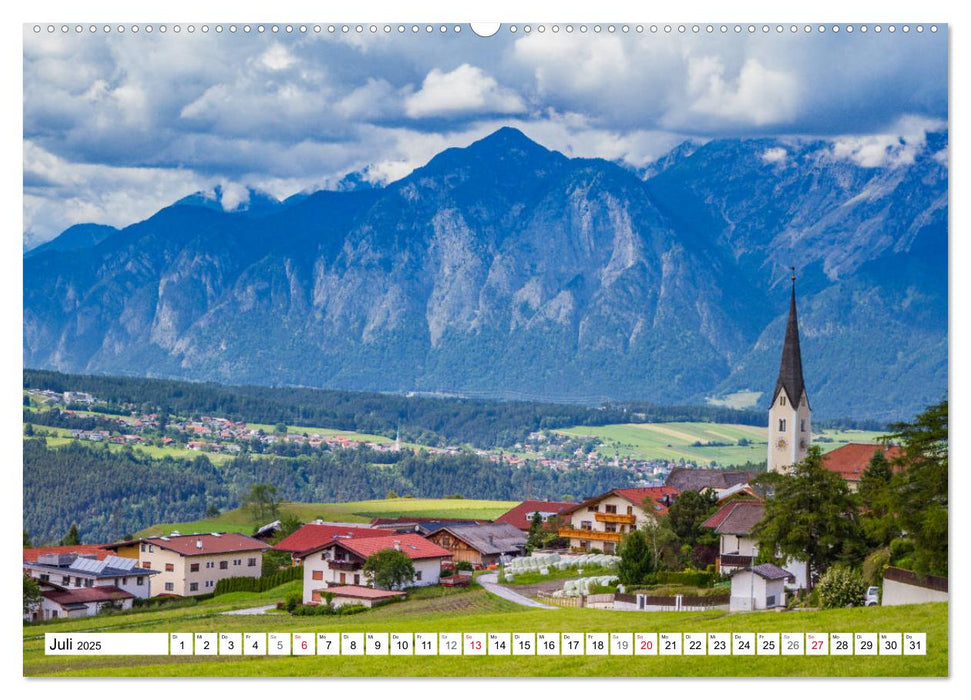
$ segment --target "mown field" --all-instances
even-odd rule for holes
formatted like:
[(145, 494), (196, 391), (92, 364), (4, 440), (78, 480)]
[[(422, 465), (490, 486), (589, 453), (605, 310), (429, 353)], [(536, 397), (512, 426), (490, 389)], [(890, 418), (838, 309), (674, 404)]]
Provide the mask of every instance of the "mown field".
[[(656, 459), (675, 460), (682, 459), (704, 465), (714, 462), (722, 466), (764, 462), (766, 458), (767, 428), (745, 425), (693, 422), (674, 423), (616, 424), (601, 426), (581, 426), (555, 431), (573, 437), (597, 437), (605, 443), (598, 449), (601, 454), (608, 457), (618, 456), (648, 460)], [(881, 434), (876, 432), (853, 430), (826, 430), (814, 432), (814, 443), (820, 446), (825, 453), (851, 442), (875, 443)], [(739, 440), (749, 441), (747, 445), (738, 445)]]
[[(579, 609), (531, 610), (488, 594), (480, 588), (465, 590), (432, 589), (420, 591), (412, 600), (347, 617), (293, 617), (281, 612), (262, 615), (222, 615), (227, 609), (269, 604), (295, 589), (296, 582), (262, 594), (235, 593), (185, 608), (25, 626), (23, 633), (23, 671), (26, 676), (573, 676), (679, 677), (684, 676), (946, 676), (948, 672), (947, 604), (935, 604), (797, 613), (728, 614), (720, 610), (704, 613), (641, 613)], [(926, 632), (927, 656), (816, 657), (812, 656), (659, 656), (653, 657), (581, 656), (540, 657), (502, 656), (473, 657), (429, 656), (416, 663), (414, 657), (374, 656), (346, 657), (82, 657), (44, 656), (44, 632), (172, 632), (742, 632)]]
[[(365, 523), (375, 517), (395, 517), (404, 516), (478, 519), (494, 519), (517, 505), (519, 501), (497, 501), (462, 499), (425, 499), (396, 498), (388, 499), (339, 503), (283, 503), (280, 507), (280, 516), (294, 515), (304, 523), (318, 518), (331, 521)], [(136, 536), (149, 536), (169, 534), (173, 529), (183, 533), (225, 531), (251, 533), (253, 529), (252, 514), (245, 509), (239, 508), (224, 513), (214, 518), (178, 523), (166, 523), (154, 525), (139, 532)]]

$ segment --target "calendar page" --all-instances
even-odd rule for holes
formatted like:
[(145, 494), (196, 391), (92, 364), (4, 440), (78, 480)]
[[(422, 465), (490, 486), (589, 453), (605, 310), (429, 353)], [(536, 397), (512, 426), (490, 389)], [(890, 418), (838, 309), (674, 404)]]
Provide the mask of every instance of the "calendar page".
[(632, 6), (627, 21), (481, 23), (428, 21), (326, 21), (323, 5), (299, 21), (126, 22), (113, 19), (27, 21), (23, 26), (23, 675), (120, 677), (814, 677), (940, 677), (948, 675), (948, 399), (949, 25), (945, 22), (658, 22)]

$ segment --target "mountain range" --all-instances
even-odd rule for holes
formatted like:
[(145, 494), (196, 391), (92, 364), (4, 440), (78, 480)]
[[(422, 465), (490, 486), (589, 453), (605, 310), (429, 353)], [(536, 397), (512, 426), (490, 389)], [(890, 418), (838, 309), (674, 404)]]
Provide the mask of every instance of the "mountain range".
[(608, 160), (571, 158), (543, 147), (513, 128), (504, 128), (466, 148), (447, 149), (403, 179), (382, 187), (350, 187), (295, 196), (282, 202), (252, 191), (246, 206), (226, 212), (217, 196), (194, 194), (125, 229), (78, 225), (24, 256), (24, 366), (73, 372), (167, 377), (207, 381), (550, 400), (594, 404), (604, 401), (645, 400), (660, 404), (695, 403), (744, 391), (762, 393), (760, 406), (775, 384), (788, 306), (791, 265), (795, 266), (804, 373), (815, 416), (902, 420), (945, 395), (947, 384), (947, 133), (929, 133), (910, 158), (879, 165), (857, 163), (823, 139), (724, 139), (683, 145), (640, 174)]

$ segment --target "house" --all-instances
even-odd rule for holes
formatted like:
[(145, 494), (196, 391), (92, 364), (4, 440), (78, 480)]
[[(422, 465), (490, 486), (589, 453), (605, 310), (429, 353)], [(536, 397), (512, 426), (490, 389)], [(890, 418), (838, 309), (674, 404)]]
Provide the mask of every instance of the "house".
[(300, 565), (304, 553), (317, 551), (321, 546), (336, 540), (369, 537), (384, 537), (388, 535), (387, 531), (374, 529), (368, 526), (357, 524), (315, 522), (306, 524), (276, 544), (273, 549), (277, 551), (286, 552), (290, 554), (293, 565)]
[(867, 468), (872, 457), (878, 452), (882, 452), (888, 461), (891, 462), (902, 455), (901, 447), (893, 446), (884, 446), (871, 444), (849, 443), (834, 450), (824, 455), (822, 461), (822, 467), (841, 476), (847, 483), (850, 491), (856, 492), (863, 474)]
[(540, 513), (543, 523), (554, 519), (565, 510), (573, 507), (576, 503), (562, 502), (526, 500), (497, 518), (495, 523), (507, 523), (513, 525), (525, 533), (529, 531), (534, 513)]
[(489, 521), (475, 520), (445, 519), (411, 518), (397, 518), (387, 522), (379, 522), (386, 519), (375, 518), (371, 522), (373, 527), (387, 533), (393, 532), (402, 533), (417, 533), (427, 538), (433, 533), (445, 527), (454, 526), (465, 526), (485, 524), (489, 524)]
[(262, 569), (262, 553), (271, 546), (256, 539), (237, 533), (218, 533), (183, 535), (173, 532), (170, 536), (153, 537), (112, 545), (119, 555), (140, 559), (144, 568), (152, 568), (160, 570), (152, 585), (152, 596), (167, 595), (191, 596), (214, 592), (217, 581), (232, 577), (260, 577)]
[(303, 591), (303, 603), (315, 603), (314, 592), (325, 591), (333, 586), (365, 586), (370, 583), (363, 571), (363, 565), (369, 556), (383, 550), (394, 549), (403, 552), (411, 561), (416, 573), (411, 584), (417, 586), (436, 585), (439, 581), (442, 562), (451, 558), (451, 553), (416, 534), (385, 535), (375, 537), (355, 537), (335, 539), (300, 554), (304, 568)]
[(675, 468), (670, 472), (665, 480), (665, 486), (675, 489), (679, 492), (690, 490), (700, 492), (710, 488), (717, 493), (741, 484), (746, 484), (757, 476), (755, 472), (731, 470), (691, 468)]
[(147, 567), (140, 567), (138, 560), (111, 555), (109, 552), (102, 560), (91, 554), (64, 553), (40, 554), (34, 561), (23, 561), (23, 572), (43, 584), (47, 584), (61, 592), (68, 592), (92, 588), (108, 588), (117, 589), (130, 598), (148, 598), (151, 594), (151, 577), (160, 572)]
[(345, 605), (355, 604), (370, 608), (398, 599), (404, 598), (406, 594), (401, 591), (389, 591), (354, 585), (339, 586), (316, 590), (312, 592), (312, 603), (325, 603), (330, 595), (330, 605), (336, 608)]
[[(599, 549), (605, 554), (614, 554), (617, 545), (625, 534), (639, 528), (657, 516), (665, 514), (679, 491), (671, 486), (615, 489), (563, 510), (560, 515), (569, 521), (558, 532), (559, 536), (570, 540), (571, 548), (581, 550)], [(649, 504), (645, 510), (645, 503)]]
[(764, 610), (785, 606), (785, 583), (794, 578), (790, 572), (770, 563), (765, 563), (737, 570), (732, 574), (730, 606), (730, 611), (743, 611)]
[[(720, 574), (730, 574), (742, 568), (751, 567), (758, 555), (758, 545), (753, 533), (756, 524), (760, 522), (764, 515), (764, 504), (760, 501), (744, 500), (729, 500), (718, 511), (702, 524), (702, 527), (711, 528), (720, 536), (719, 555), (716, 566)], [(795, 588), (809, 588), (809, 571), (807, 562), (790, 558), (782, 568), (792, 576), (788, 582)]]
[(108, 608), (126, 610), (131, 608), (135, 597), (132, 593), (112, 585), (77, 589), (67, 589), (54, 585), (42, 585), (41, 600), (37, 609), (25, 615), (23, 619), (41, 620), (82, 617), (94, 615)]
[(429, 535), (428, 539), (451, 553), (453, 562), (464, 561), (478, 567), (488, 566), (499, 563), (506, 557), (520, 556), (525, 552), (526, 536), (519, 528), (507, 523), (493, 523), (495, 524), (454, 526), (444, 527)]
[(109, 548), (113, 546), (109, 544), (80, 544), (76, 545), (64, 545), (56, 546), (23, 548), (23, 561), (37, 561), (40, 556), (51, 554), (64, 554), (87, 555), (96, 559), (101, 560), (115, 553)]

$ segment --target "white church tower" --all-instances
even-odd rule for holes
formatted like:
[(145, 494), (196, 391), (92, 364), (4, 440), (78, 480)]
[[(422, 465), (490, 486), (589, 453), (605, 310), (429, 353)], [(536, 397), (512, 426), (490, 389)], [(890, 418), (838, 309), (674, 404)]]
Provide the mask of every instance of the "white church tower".
[(768, 456), (767, 467), (769, 472), (783, 472), (788, 470), (792, 465), (806, 458), (811, 441), (811, 411), (803, 378), (795, 298), (795, 274), (793, 270), (790, 307), (778, 379), (769, 411), (768, 442)]

